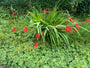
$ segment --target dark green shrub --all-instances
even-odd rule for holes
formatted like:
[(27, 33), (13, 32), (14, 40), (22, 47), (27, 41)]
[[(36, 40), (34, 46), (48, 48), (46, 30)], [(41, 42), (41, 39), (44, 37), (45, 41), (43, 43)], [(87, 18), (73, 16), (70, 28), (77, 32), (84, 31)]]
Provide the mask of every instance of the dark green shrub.
[(83, 16), (90, 14), (90, 0), (85, 0), (80, 3), (79, 4), (77, 7), (77, 16), (78, 14), (81, 15), (85, 15)]
[(18, 12), (26, 11), (28, 8), (30, 10), (31, 7), (27, 7), (29, 3), (30, 5), (31, 3), (32, 8), (34, 6), (38, 9), (42, 8), (43, 9), (47, 8), (50, 9), (54, 9), (52, 8), (56, 5), (59, 5), (59, 9), (66, 9), (64, 10), (68, 9), (70, 11), (74, 10), (72, 8), (76, 7), (77, 5), (78, 7), (78, 3), (80, 3), (84, 0), (51, 0), (53, 1), (49, 0), (2, 0), (0, 4), (2, 5), (0, 6), (4, 6), (7, 7), (11, 10), (18, 10)]

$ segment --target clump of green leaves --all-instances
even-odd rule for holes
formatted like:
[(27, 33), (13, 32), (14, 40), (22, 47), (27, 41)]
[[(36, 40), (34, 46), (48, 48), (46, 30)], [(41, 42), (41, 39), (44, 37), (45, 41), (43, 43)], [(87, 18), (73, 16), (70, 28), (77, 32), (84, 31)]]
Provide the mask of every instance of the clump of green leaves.
[[(42, 39), (45, 44), (46, 40), (50, 45), (61, 45), (61, 43), (69, 45), (69, 41), (68, 36), (69, 38), (68, 34), (65, 29), (66, 29), (66, 26), (72, 26), (73, 29), (75, 24), (75, 23), (70, 22), (70, 17), (68, 13), (61, 10), (62, 11), (57, 11), (57, 8), (55, 7), (52, 12), (53, 13), (48, 13), (47, 9), (46, 11), (46, 8), (44, 12), (41, 12), (35, 9), (33, 9), (33, 12), (30, 12), (31, 18), (32, 16), (31, 21), (31, 26), (37, 30), (37, 34), (38, 32), (41, 36), (41, 41)], [(44, 35), (42, 35), (42, 32), (44, 32)], [(77, 29), (78, 35), (79, 33)], [(60, 29), (62, 28), (65, 30)]]

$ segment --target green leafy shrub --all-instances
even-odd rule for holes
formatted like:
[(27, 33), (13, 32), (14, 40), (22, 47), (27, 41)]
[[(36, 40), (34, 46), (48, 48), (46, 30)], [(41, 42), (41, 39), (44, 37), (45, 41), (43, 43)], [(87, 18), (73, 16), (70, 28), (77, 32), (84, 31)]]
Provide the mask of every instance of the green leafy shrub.
[[(71, 26), (72, 28), (70, 29), (75, 28), (77, 30), (74, 26), (76, 23), (74, 23), (70, 22), (70, 18), (68, 14), (62, 11), (57, 11), (57, 8), (54, 8), (52, 12), (53, 13), (47, 13), (47, 10), (45, 8), (44, 12), (46, 10), (46, 14), (45, 12), (43, 13), (42, 11), (41, 13), (35, 9), (35, 10), (32, 11), (34, 12), (30, 12), (31, 17), (32, 15), (31, 23), (31, 27), (32, 27), (37, 30), (35, 34), (35, 35), (33, 33), (34, 37), (36, 35), (36, 33), (39, 33), (41, 37), (41, 41), (42, 39), (45, 44), (46, 41), (50, 43), (48, 44), (55, 45), (61, 45), (61, 43), (69, 45), (69, 38), (68, 40), (69, 37), (67, 32), (66, 31), (66, 26)], [(42, 32), (44, 32), (44, 36), (43, 37)], [(62, 28), (65, 30), (60, 29)], [(77, 33), (79, 34), (78, 30)]]
[(77, 7), (77, 14), (81, 15), (82, 16), (89, 15), (90, 13), (90, 3), (89, 5), (90, 1), (90, 0), (85, 0), (80, 3), (79, 4)]
[[(31, 21), (32, 27), (36, 29), (37, 31), (36, 32), (40, 34), (41, 38), (41, 41), (42, 39), (45, 44), (46, 40), (49, 44), (54, 45), (62, 45), (66, 44), (69, 45), (69, 43), (72, 39), (73, 41), (80, 37), (82, 37), (82, 35), (80, 35), (79, 31), (83, 31), (87, 31), (88, 34), (90, 32), (87, 28), (83, 28), (86, 26), (82, 26), (81, 22), (75, 21), (74, 19), (70, 18), (69, 14), (65, 12), (61, 11), (57, 11), (57, 8), (54, 8), (51, 14), (48, 10), (45, 14), (45, 10), (47, 9), (44, 10), (44, 14), (43, 12), (39, 12), (39, 11), (35, 9), (35, 10), (32, 11), (34, 12), (30, 12), (30, 14), (32, 17)], [(72, 30), (71, 33), (67, 33), (67, 27), (68, 25), (71, 29)], [(44, 32), (44, 36), (43, 37), (42, 32)], [(64, 30), (62, 30), (63, 27)], [(84, 34), (82, 32), (80, 33)], [(34, 37), (36, 34), (34, 35), (33, 33)], [(70, 21), (73, 20), (72, 22)]]
[[(0, 5), (10, 9), (12, 11), (13, 11), (17, 10), (19, 14), (24, 12), (21, 11), (27, 12), (25, 11), (27, 10), (31, 10), (31, 8), (32, 7), (34, 6), (38, 9), (42, 8), (42, 9), (46, 8), (50, 9), (54, 9), (52, 8), (56, 5), (59, 5), (59, 9), (64, 9), (64, 10), (68, 9), (69, 11), (73, 11), (74, 10), (77, 5), (78, 7), (78, 3), (80, 3), (84, 0), (52, 0), (54, 1), (48, 0), (2, 0), (1, 2), (0, 0)], [(28, 4), (32, 4), (31, 5), (31, 7), (30, 7), (28, 7)]]

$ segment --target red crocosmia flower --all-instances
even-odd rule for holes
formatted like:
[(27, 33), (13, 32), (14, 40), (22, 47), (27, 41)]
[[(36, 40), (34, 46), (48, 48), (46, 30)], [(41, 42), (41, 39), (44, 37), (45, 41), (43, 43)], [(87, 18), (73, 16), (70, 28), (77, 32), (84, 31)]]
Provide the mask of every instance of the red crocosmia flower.
[(90, 20), (88, 18), (87, 21), (88, 22), (90, 23)]
[(70, 19), (71, 22), (75, 22), (75, 20), (71, 18)]
[(13, 26), (12, 32), (14, 32), (16, 28), (14, 27)]
[(40, 37), (38, 32), (36, 35), (36, 38), (39, 38)]
[(12, 21), (14, 20), (10, 20), (10, 23), (14, 22)]
[(41, 17), (44, 18), (44, 16)]
[(77, 29), (79, 26), (77, 23), (76, 25)]
[(27, 14), (24, 14), (25, 17)]
[(80, 30), (80, 28), (77, 29)]
[(72, 28), (68, 26), (66, 26), (66, 31), (70, 33), (72, 33)]
[(78, 28), (79, 31), (80, 29), (78, 23), (77, 25), (76, 23), (76, 27)]
[(33, 46), (35, 48), (37, 48), (38, 42), (35, 42)]
[(70, 30), (69, 29), (69, 26), (66, 26), (66, 31)]
[(24, 27), (23, 30), (25, 32), (27, 32), (27, 27)]
[(72, 28), (70, 26), (69, 31), (71, 34), (72, 32)]
[(31, 4), (28, 4), (28, 6), (31, 6)]
[(12, 13), (11, 16), (14, 16), (14, 13)]
[(85, 23), (83, 20), (81, 23)]
[(44, 35), (44, 32), (42, 32), (42, 35)]
[(55, 28), (56, 28), (56, 26), (52, 26)]
[(44, 9), (44, 12), (47, 13), (47, 11), (48, 10)]
[(78, 31), (74, 28), (73, 29), (74, 31)]

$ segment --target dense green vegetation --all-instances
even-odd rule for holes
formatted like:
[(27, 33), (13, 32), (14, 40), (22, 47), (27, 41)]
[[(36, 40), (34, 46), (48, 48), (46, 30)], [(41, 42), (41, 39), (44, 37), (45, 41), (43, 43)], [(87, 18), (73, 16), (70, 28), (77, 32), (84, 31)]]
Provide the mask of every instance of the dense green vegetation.
[[(90, 16), (89, 0), (52, 0), (54, 1), (48, 0), (0, 0), (0, 66), (14, 68), (90, 68), (90, 25)], [(82, 6), (86, 6), (86, 8), (84, 7), (80, 7)]]

